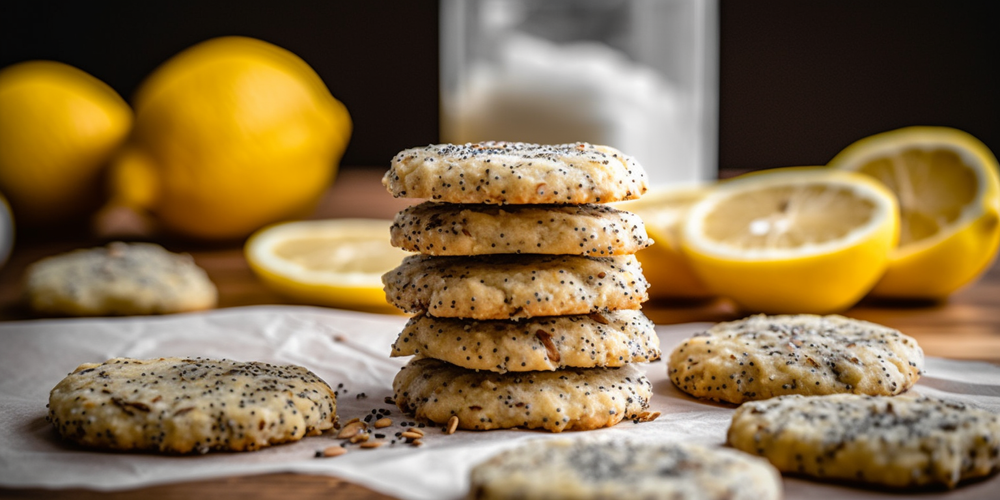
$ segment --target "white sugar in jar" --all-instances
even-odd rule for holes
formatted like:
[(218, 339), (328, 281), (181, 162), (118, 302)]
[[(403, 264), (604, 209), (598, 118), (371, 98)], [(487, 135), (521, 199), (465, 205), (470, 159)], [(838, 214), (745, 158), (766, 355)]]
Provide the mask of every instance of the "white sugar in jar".
[(635, 157), (646, 169), (652, 186), (700, 182), (717, 177), (718, 23), (716, 0), (441, 0), (441, 137), (444, 142), (460, 143), (497, 140), (556, 144), (581, 141), (609, 145)]

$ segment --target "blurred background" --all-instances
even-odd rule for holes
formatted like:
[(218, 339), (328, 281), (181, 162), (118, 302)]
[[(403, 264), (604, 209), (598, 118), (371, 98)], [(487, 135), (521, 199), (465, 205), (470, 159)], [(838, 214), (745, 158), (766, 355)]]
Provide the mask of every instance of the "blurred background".
[[(747, 260), (746, 274), (722, 272), (720, 283), (702, 283), (706, 271), (693, 269), (679, 231), (715, 183), (644, 199), (629, 207), (641, 216), (657, 245), (638, 254), (658, 306), (648, 308), (657, 323), (732, 320), (745, 311), (812, 312), (843, 309), (868, 295), (850, 314), (903, 329), (925, 329), (927, 353), (955, 353), (949, 323), (969, 335), (958, 356), (981, 358), (980, 345), (1000, 346), (996, 333), (1000, 270), (994, 262), (1000, 243), (1000, 181), (992, 151), (1000, 151), (1000, 33), (1000, 6), (983, 1), (597, 0), (227, 1), (0, 2), (0, 71), (0, 102), (0, 201), (0, 237), (0, 319), (26, 317), (22, 283), (27, 267), (41, 258), (118, 239), (152, 241), (191, 255), (219, 288), (219, 307), (298, 302), (352, 308), (388, 308), (380, 277), (403, 257), (387, 240), (390, 218), (415, 200), (392, 197), (379, 183), (392, 158), (403, 149), (435, 143), (485, 140), (582, 141), (608, 144), (636, 157), (649, 171), (654, 189), (675, 181), (708, 180), (765, 168), (826, 164), (855, 141), (884, 132), (919, 125), (943, 127), (880, 135), (873, 149), (839, 156), (834, 168), (863, 170), (899, 191), (880, 198), (886, 205), (899, 200), (901, 215), (872, 238), (883, 242), (879, 259), (844, 259), (816, 266), (852, 287), (823, 306), (796, 306), (777, 294), (761, 292), (755, 261)], [(768, 270), (769, 281), (795, 299), (814, 297), (810, 273), (791, 267), (785, 280)], [(894, 267), (889, 260), (895, 230), (918, 257)], [(764, 196), (759, 202), (783, 220), (796, 220), (795, 211)], [(767, 306), (738, 303), (741, 289), (755, 297), (780, 297)], [(815, 209), (832, 226), (849, 219), (847, 211)], [(880, 297), (877, 283), (892, 282), (891, 275), (906, 278)], [(272, 250), (262, 250), (260, 234), (277, 234)], [(303, 234), (280, 232), (307, 218)], [(882, 307), (886, 299), (910, 301), (898, 309)], [(956, 307), (938, 307), (957, 289)], [(279, 274), (292, 261), (302, 273)], [(983, 284), (958, 290), (988, 272)], [(802, 218), (802, 228), (819, 227), (812, 219)], [(865, 280), (844, 269), (863, 268)], [(743, 237), (737, 229), (719, 239)]]
[[(1000, 8), (990, 1), (823, 1), (765, 0), (746, 2), (723, 0), (718, 5), (718, 83), (717, 158), (720, 168), (740, 170), (806, 164), (824, 164), (847, 144), (871, 134), (908, 125), (947, 125), (971, 132), (995, 151), (1000, 149), (1000, 71), (1000, 36), (996, 29)], [(302, 0), (279, 3), (259, 1), (39, 2), (4, 2), (0, 9), (0, 67), (30, 59), (52, 59), (72, 65), (107, 83), (129, 101), (146, 74), (182, 49), (218, 35), (244, 35), (268, 41), (298, 54), (317, 71), (331, 91), (350, 111), (355, 128), (342, 165), (386, 168), (392, 155), (403, 148), (439, 142), (439, 3), (435, 0), (380, 2), (340, 2)]]

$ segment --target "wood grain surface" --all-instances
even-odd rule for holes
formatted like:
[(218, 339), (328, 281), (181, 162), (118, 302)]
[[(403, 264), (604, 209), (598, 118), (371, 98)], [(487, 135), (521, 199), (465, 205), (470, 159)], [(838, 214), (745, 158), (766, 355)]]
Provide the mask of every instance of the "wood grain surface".
[[(844, 315), (879, 323), (898, 329), (916, 338), (928, 356), (987, 361), (1000, 364), (1000, 266), (995, 262), (979, 281), (956, 293), (945, 302), (880, 302), (865, 300)], [(52, 234), (34, 235), (17, 243), (9, 261), (0, 272), (0, 320), (30, 319), (34, 316), (24, 308), (21, 298), (24, 270), (32, 262), (42, 257), (78, 248), (100, 245), (114, 238), (155, 240), (171, 250), (191, 253), (218, 286), (220, 294), (219, 307), (295, 303), (266, 289), (252, 273), (243, 256), (242, 241), (209, 244), (154, 237), (111, 227), (98, 236), (84, 228)], [(272, 474), (218, 479), (106, 493), (83, 490), (0, 489), (1, 498), (112, 499), (136, 498), (153, 499), (219, 498), (264, 499), (293, 498), (297, 500), (373, 499), (390, 498), (365, 488), (333, 477), (286, 474)], [(394, 199), (381, 186), (382, 169), (350, 168), (343, 170), (314, 213), (313, 218), (353, 217), (391, 219), (393, 214), (414, 201)], [(739, 319), (742, 315), (728, 300), (717, 299), (703, 302), (651, 302), (644, 305), (644, 312), (658, 324)]]

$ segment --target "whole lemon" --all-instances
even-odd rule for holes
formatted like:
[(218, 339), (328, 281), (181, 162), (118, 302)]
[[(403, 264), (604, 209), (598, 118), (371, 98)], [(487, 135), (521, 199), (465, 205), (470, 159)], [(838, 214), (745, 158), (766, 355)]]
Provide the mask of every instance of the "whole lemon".
[(351, 134), (351, 119), (344, 105), (334, 98), (314, 70), (293, 53), (261, 40), (242, 37), (222, 37), (203, 42), (176, 55), (154, 71), (135, 94), (136, 125), (132, 138), (113, 163), (111, 181), (114, 203), (147, 211), (167, 229), (187, 236), (204, 239), (228, 239), (242, 237), (267, 224), (304, 215), (311, 210), (333, 178)]
[(7, 196), (16, 218), (21, 226), (39, 226), (79, 218), (97, 208), (102, 201), (102, 169), (127, 136), (132, 124), (132, 112), (128, 105), (112, 88), (83, 71), (63, 63), (48, 61), (29, 61), (10, 66), (0, 71), (0, 190)]

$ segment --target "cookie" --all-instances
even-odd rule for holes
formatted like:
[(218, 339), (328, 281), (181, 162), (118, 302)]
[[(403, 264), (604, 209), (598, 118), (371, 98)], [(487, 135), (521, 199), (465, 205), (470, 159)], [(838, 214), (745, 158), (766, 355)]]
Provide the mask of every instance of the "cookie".
[(615, 368), (566, 369), (554, 371), (496, 373), (469, 370), (430, 358), (412, 359), (396, 376), (393, 382), (395, 402), (405, 413), (444, 425), (454, 414), (458, 419), (458, 429), (483, 430), (511, 428), (543, 429), (555, 432), (593, 429), (612, 426), (624, 419), (637, 419), (647, 407), (652, 393), (651, 384), (639, 369), (632, 365)]
[(381, 182), (394, 197), (424, 198), (449, 203), (524, 204), (563, 204), (606, 203), (637, 198), (647, 190), (648, 182), (644, 170), (634, 159), (611, 147), (581, 143), (554, 145), (502, 142), (484, 142), (464, 145), (441, 144), (408, 149), (396, 154)]
[(471, 472), (469, 499), (481, 500), (522, 499), (600, 499), (629, 498), (679, 500), (709, 499), (728, 500), (765, 500), (782, 498), (782, 485), (779, 473), (765, 461), (736, 451), (688, 443), (653, 443), (624, 440), (578, 438), (573, 440), (559, 438), (533, 442), (505, 451), (474, 467)]
[(654, 361), (660, 358), (659, 341), (655, 331), (655, 325), (638, 310), (621, 310), (584, 315), (531, 318), (515, 322), (502, 320), (470, 320), (455, 318), (436, 318), (421, 314), (412, 317), (392, 347), (391, 353), (393, 357), (413, 355), (438, 359), (469, 369), (499, 372), (518, 371), (554, 370), (563, 368), (618, 367), (629, 363)]
[(843, 394), (816, 397), (788, 396), (744, 404), (734, 412), (727, 440), (735, 448), (765, 457), (781, 471), (828, 479), (847, 480), (893, 487), (909, 487), (931, 485), (955, 486), (962, 480), (984, 476), (1000, 469), (1000, 416), (962, 404), (923, 397), (875, 397)]
[(31, 265), (26, 274), (26, 299), (31, 308), (43, 314), (78, 316), (134, 315), (171, 313), (209, 309), (216, 305), (218, 291), (203, 269), (197, 266), (190, 255), (172, 253), (157, 244), (112, 242), (105, 247), (77, 250), (64, 254), (45, 258)]
[(144, 360), (117, 358), (98, 364), (82, 364), (50, 392), (48, 418), (61, 436), (84, 446), (103, 449), (150, 451), (174, 454), (253, 450), (318, 434), (333, 427), (336, 421), (336, 395), (326, 383), (311, 372), (299, 366), (280, 366), (263, 363), (193, 358), (164, 358)]
[(923, 352), (914, 339), (890, 328), (868, 322), (837, 316), (798, 315), (774, 316), (757, 315), (741, 320), (719, 324), (679, 344), (669, 356), (668, 376), (678, 388), (696, 397), (739, 404), (751, 400), (760, 400), (787, 394), (816, 395), (846, 393), (874, 395), (894, 395), (905, 391), (918, 380), (923, 366)]
[(426, 311), (430, 315), (438, 317), (456, 317), (476, 319), (515, 319), (539, 316), (572, 315), (619, 309), (638, 309), (647, 298), (648, 284), (634, 255), (593, 258), (579, 256), (497, 255), (482, 257), (441, 257), (414, 255), (403, 260), (402, 264), (382, 277), (387, 300), (396, 307), (411, 313)]
[(390, 231), (392, 245), (410, 251), (431, 255), (469, 255), (530, 253), (600, 256), (632, 254), (652, 244), (641, 219), (634, 214), (603, 205), (458, 205), (443, 203), (426, 202), (398, 212)]

